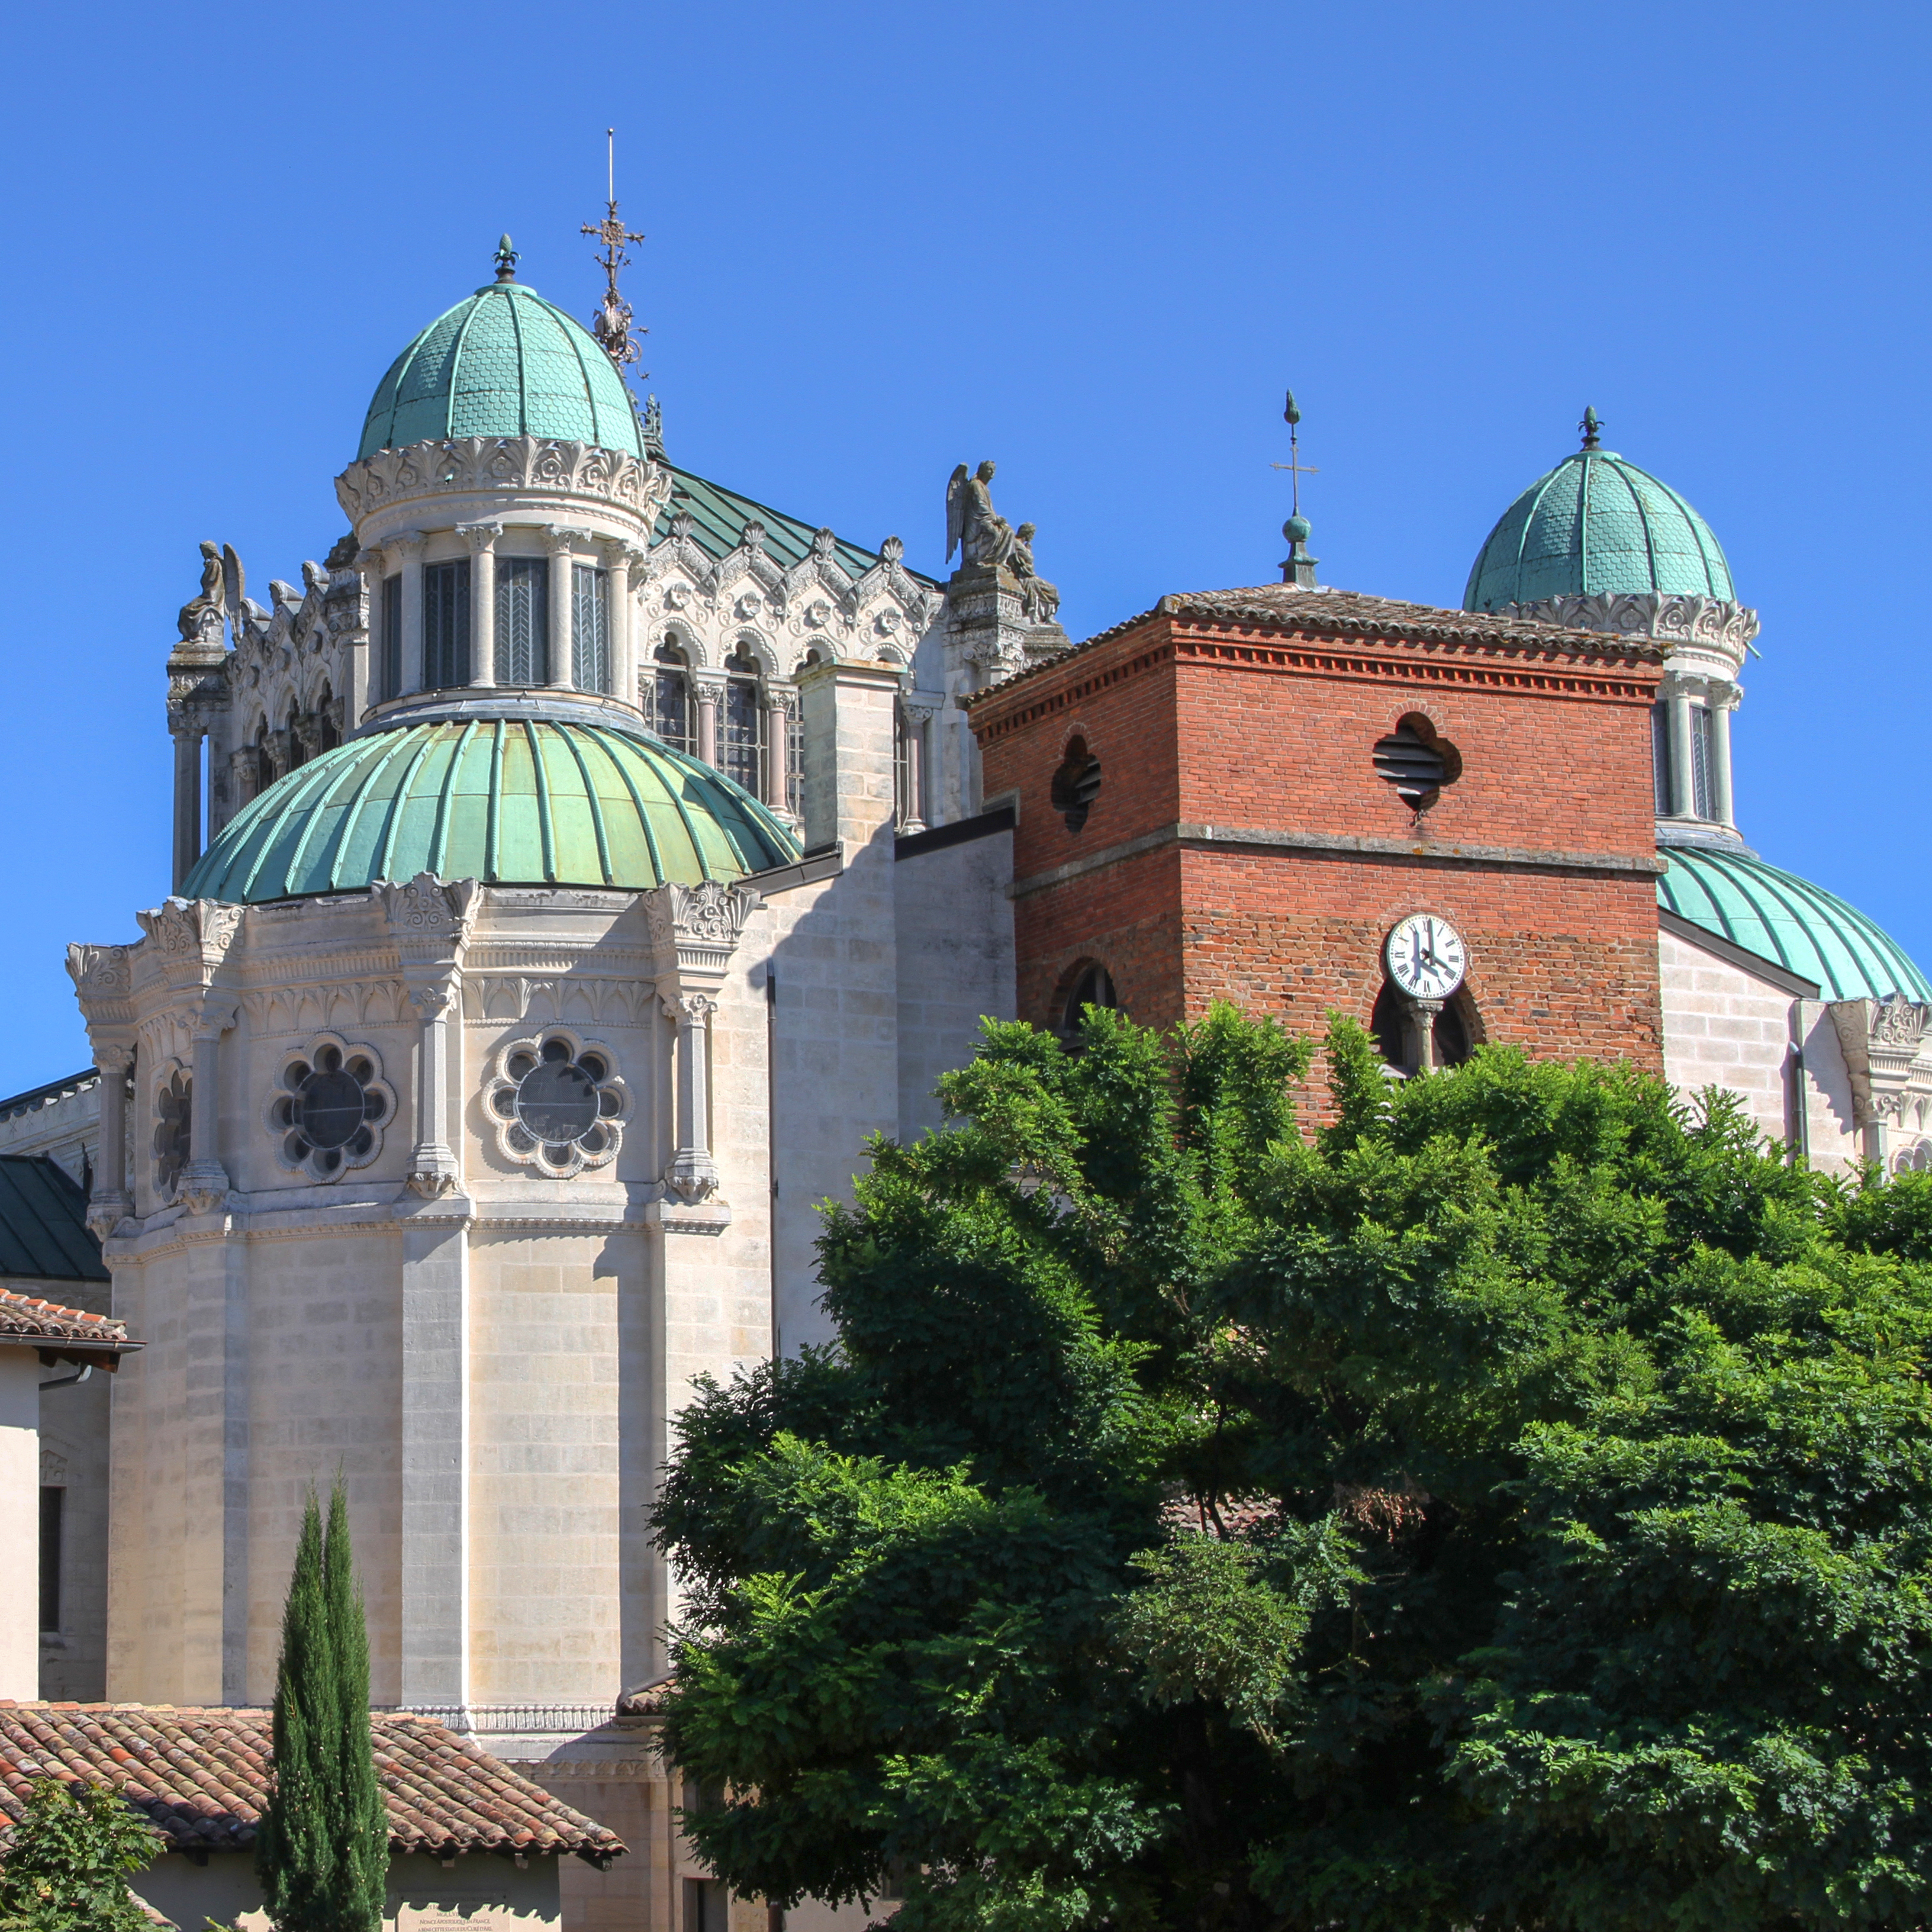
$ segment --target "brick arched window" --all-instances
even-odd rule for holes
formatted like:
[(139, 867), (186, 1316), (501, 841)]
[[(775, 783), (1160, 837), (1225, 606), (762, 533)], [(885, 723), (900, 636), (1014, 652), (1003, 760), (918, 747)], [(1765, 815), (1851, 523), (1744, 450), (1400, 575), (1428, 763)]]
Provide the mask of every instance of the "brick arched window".
[(1123, 1010), (1114, 980), (1108, 969), (1098, 960), (1086, 959), (1076, 963), (1066, 980), (1053, 1017), (1053, 1029), (1069, 1046), (1077, 1046), (1084, 1010), (1089, 1006), (1112, 1010)]

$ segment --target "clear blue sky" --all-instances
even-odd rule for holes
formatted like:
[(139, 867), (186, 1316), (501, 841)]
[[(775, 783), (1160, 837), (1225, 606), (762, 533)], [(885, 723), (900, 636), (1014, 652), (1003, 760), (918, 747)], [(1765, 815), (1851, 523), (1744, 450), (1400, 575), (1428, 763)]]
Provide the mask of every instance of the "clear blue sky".
[(203, 537), (235, 544), (258, 587), (323, 554), (345, 526), (331, 490), (383, 368), (421, 324), (482, 280), (506, 227), (539, 291), (585, 315), (598, 284), (578, 225), (602, 214), (605, 125), (616, 124), (623, 211), (648, 236), (628, 278), (675, 459), (861, 542), (901, 533), (915, 566), (940, 568), (944, 478), (958, 460), (997, 458), (1001, 510), (1039, 524), (1038, 555), (1078, 638), (1177, 590), (1270, 580), (1281, 552), (1280, 390), (1297, 390), (1324, 580), (1452, 604), (1487, 528), (1517, 490), (1570, 449), (1586, 403), (1615, 447), (1679, 488), (1712, 523), (1764, 627), (1737, 734), (1738, 813), (1759, 850), (1850, 898), (1932, 966), (1919, 745), (1931, 693), (1920, 571), (1925, 522), (1927, 10), (1898, 5), (1484, 4), (802, 5), (139, 7), (112, 1), (14, 16), (4, 154), (10, 291), (0, 321), (16, 432), (6, 476), (14, 592), (5, 601), (14, 832), (1, 848), (0, 1003), (12, 1018), (0, 1094), (64, 1073), (87, 1058), (62, 962), (68, 940), (124, 940), (169, 886), (163, 664)]

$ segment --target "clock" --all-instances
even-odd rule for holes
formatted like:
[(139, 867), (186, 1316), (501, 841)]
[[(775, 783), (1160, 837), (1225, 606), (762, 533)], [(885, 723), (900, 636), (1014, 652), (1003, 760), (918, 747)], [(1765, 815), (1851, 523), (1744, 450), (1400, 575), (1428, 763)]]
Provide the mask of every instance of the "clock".
[(1400, 920), (1389, 934), (1383, 948), (1385, 969), (1390, 981), (1401, 991), (1414, 998), (1435, 1000), (1445, 999), (1462, 983), (1467, 967), (1467, 949), (1460, 934), (1447, 920), (1432, 914), (1416, 913)]

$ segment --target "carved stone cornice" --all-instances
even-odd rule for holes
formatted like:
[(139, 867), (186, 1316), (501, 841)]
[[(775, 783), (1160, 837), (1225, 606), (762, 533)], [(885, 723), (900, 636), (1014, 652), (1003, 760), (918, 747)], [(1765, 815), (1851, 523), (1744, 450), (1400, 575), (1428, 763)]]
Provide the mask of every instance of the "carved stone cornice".
[(1646, 592), (1569, 596), (1502, 607), (1497, 615), (1553, 622), (1572, 628), (1713, 646), (1741, 659), (1745, 648), (1760, 632), (1760, 617), (1756, 609), (1708, 596)]
[(692, 886), (672, 883), (640, 894), (659, 971), (722, 976), (726, 970), (747, 918), (762, 903), (756, 892), (712, 880)]
[(672, 489), (670, 472), (661, 464), (592, 445), (527, 436), (472, 437), (418, 443), (399, 449), (380, 451), (349, 466), (335, 482), (338, 500), (352, 520), (398, 502), (484, 494), (554, 494), (590, 498), (627, 512), (648, 524), (653, 521)]
[(1881, 1000), (1868, 998), (1831, 1003), (1830, 1010), (1850, 1073), (1856, 1119), (1862, 1128), (1897, 1119), (1904, 1107), (1914, 1068), (1932, 1020), (1932, 1006), (1915, 1004), (1896, 992)]

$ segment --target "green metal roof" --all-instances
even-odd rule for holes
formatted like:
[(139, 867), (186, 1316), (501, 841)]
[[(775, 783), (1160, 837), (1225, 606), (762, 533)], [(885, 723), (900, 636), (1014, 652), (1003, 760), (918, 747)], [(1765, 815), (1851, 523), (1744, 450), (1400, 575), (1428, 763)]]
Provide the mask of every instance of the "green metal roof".
[(1932, 1003), (1932, 984), (1901, 948), (1876, 925), (1834, 895), (1754, 857), (1702, 847), (1672, 847), (1663, 854), (1669, 868), (1656, 886), (1660, 907), (1820, 986), (1827, 1000), (1880, 998), (1900, 992), (1914, 1002)]
[[(766, 552), (784, 568), (790, 568), (808, 555), (816, 527), (672, 464), (673, 490), (653, 531), (654, 544), (668, 536), (672, 520), (680, 510), (692, 515), (693, 539), (709, 556), (718, 560), (736, 547), (744, 524), (754, 520), (763, 524), (766, 533)], [(856, 580), (880, 562), (878, 552), (838, 539), (834, 551), (841, 567)], [(909, 571), (916, 581), (933, 581)]]
[(1507, 509), (1478, 554), (1466, 587), (1463, 608), (1478, 611), (1562, 596), (1647, 592), (1708, 596), (1728, 602), (1737, 601), (1728, 564), (1713, 532), (1687, 501), (1661, 482), (1611, 451), (1585, 450), (1574, 453), (1530, 486)]
[(765, 807), (702, 760), (599, 723), (449, 716), (360, 734), (284, 777), (236, 816), (188, 875), (181, 895), (243, 904), (365, 889), (378, 880), (406, 880), (422, 872), (502, 884), (563, 884), (643, 890), (664, 883), (734, 879), (796, 859), (799, 846)]
[(110, 1274), (101, 1260), (99, 1242), (86, 1226), (86, 1198), (78, 1185), (54, 1162), (46, 1156), (0, 1156), (0, 1279), (106, 1282)]
[(641, 435), (629, 393), (605, 352), (581, 325), (521, 284), (500, 283), (483, 286), (430, 323), (404, 349), (383, 378), (369, 407), (358, 453), (358, 460), (382, 448), (458, 437), (528, 435), (584, 442), (642, 457)]

